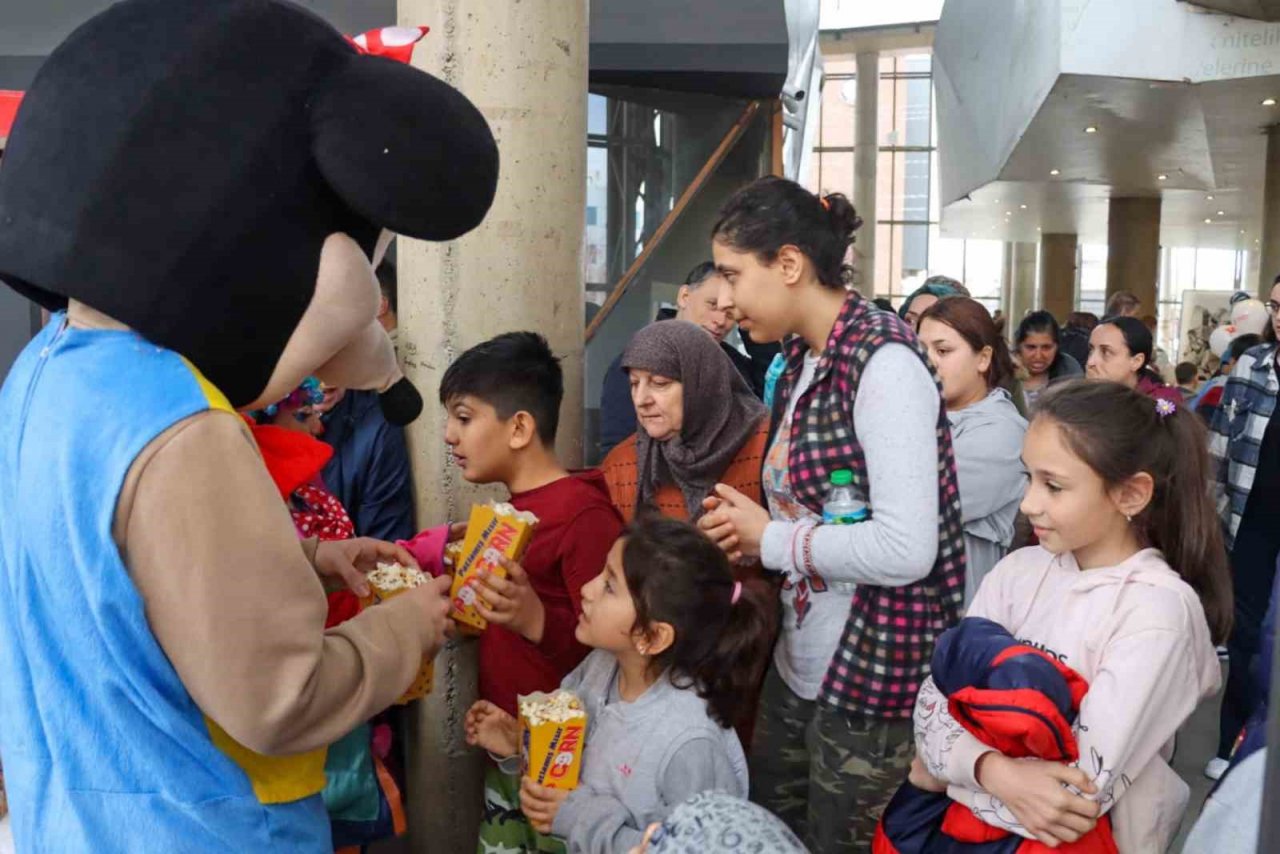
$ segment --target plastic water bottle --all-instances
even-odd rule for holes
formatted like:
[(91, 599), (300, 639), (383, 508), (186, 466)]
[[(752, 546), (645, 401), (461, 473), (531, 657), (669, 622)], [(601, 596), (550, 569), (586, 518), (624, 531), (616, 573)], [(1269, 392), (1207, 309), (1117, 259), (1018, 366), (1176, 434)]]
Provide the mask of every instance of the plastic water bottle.
[(852, 470), (835, 470), (830, 474), (828, 495), (823, 507), (823, 524), (831, 524), (845, 525), (859, 523), (869, 518), (869, 511), (866, 504), (857, 498), (852, 488), (853, 478)]

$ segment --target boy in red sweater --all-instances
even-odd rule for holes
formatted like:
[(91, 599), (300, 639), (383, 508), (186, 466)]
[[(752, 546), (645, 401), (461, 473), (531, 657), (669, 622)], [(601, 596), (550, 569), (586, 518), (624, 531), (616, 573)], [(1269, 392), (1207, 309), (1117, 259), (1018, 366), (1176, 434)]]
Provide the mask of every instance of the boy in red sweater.
[[(563, 391), (562, 369), (542, 336), (531, 332), (506, 333), (466, 351), (451, 364), (440, 383), (439, 399), (449, 412), (444, 436), (465, 479), (473, 483), (502, 483), (511, 493), (510, 501), (518, 510), (532, 512), (540, 519), (521, 564), (506, 563), (507, 572), (517, 583), (490, 577), (481, 587), (480, 611), (490, 624), (479, 639), (479, 696), (515, 716), (517, 695), (554, 690), (589, 651), (575, 639), (583, 585), (599, 574), (623, 524), (610, 499), (603, 476), (595, 470), (570, 474), (557, 459), (554, 446)], [(491, 766), (486, 771), (486, 807), (480, 838), (492, 845), (519, 842), (532, 850), (555, 850), (554, 840), (528, 838), (534, 833), (519, 813), (519, 779)], [(424, 532), (405, 544), (425, 570), (439, 566), (447, 527)]]

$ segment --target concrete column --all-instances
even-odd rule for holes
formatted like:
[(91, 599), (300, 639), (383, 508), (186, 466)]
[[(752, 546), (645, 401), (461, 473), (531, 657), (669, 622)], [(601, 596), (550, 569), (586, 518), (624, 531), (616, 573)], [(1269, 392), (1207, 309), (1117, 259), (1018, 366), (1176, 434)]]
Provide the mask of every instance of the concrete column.
[(1118, 291), (1130, 291), (1142, 302), (1141, 315), (1155, 314), (1158, 302), (1159, 246), (1161, 198), (1111, 197), (1110, 202), (1108, 230), (1107, 293), (1108, 300)]
[[(462, 482), (443, 442), (444, 412), (434, 401), (442, 374), (456, 354), (501, 332), (532, 329), (544, 334), (563, 361), (565, 395), (556, 447), (565, 465), (579, 465), (582, 453), (583, 286), (580, 263), (584, 221), (588, 52), (587, 0), (398, 0), (399, 24), (432, 26), (415, 53), (414, 63), (462, 90), (485, 115), (499, 144), (501, 170), (496, 199), (483, 225), (454, 243), (438, 244), (401, 239), (398, 251), (400, 349), (406, 372), (428, 401), (424, 415), (408, 430), (419, 522), (423, 526), (464, 518), (473, 500), (498, 493)], [(435, 690), (411, 709), (407, 805), (410, 850), (430, 854), (474, 851), (482, 803), (482, 755), (464, 744), (461, 719), (477, 695), (475, 641), (453, 641), (437, 660)]]
[(1043, 307), (1050, 312), (1061, 322), (1065, 321), (1067, 315), (1075, 310), (1076, 292), (1077, 234), (1043, 234), (1040, 243), (1040, 293)]
[(1264, 301), (1269, 298), (1273, 280), (1280, 274), (1280, 125), (1272, 125), (1267, 132), (1267, 141), (1260, 251), (1257, 255), (1260, 259), (1257, 274), (1258, 292)]
[(879, 141), (878, 130), (879, 52), (862, 52), (856, 55), (856, 87), (855, 148), (853, 204), (864, 224), (857, 234), (856, 249), (859, 257), (860, 291), (869, 298), (876, 296), (878, 288), (875, 281), (877, 175)]
[(1036, 280), (1037, 245), (1033, 243), (1022, 242), (1014, 243), (1005, 243), (1004, 282), (1009, 294), (1008, 328), (1011, 335), (1026, 314), (1037, 307)]

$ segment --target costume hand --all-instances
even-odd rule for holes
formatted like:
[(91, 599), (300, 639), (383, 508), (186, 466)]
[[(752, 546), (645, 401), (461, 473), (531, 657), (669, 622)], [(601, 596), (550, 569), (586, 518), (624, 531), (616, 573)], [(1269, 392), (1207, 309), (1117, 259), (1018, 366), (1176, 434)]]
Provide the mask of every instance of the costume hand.
[(1095, 827), (1100, 810), (1099, 804), (1065, 788), (1068, 784), (1089, 795), (1097, 791), (1085, 771), (1056, 762), (1037, 760), (1015, 760), (993, 751), (980, 756), (978, 768), (979, 783), (988, 792), (1001, 799), (1026, 830), (1048, 847), (1076, 841)]
[(521, 565), (504, 557), (501, 562), (508, 576), (504, 579), (485, 571), (479, 574), (475, 589), (478, 595), (476, 609), (490, 623), (504, 626), (536, 644), (542, 640), (545, 621), (545, 610), (539, 597), (530, 584), (527, 573)]
[(709, 538), (723, 549), (733, 562), (746, 558), (758, 558), (760, 554), (760, 543), (770, 518), (768, 511), (733, 488), (724, 484), (716, 484), (714, 495), (704, 500), (704, 507), (708, 511), (698, 520), (698, 526)]
[(536, 784), (529, 777), (523, 777), (521, 783), (521, 809), (535, 829), (544, 834), (551, 834), (552, 825), (560, 805), (570, 794), (569, 790), (557, 789)]
[(402, 594), (416, 598), (420, 604), (429, 639), (427, 655), (434, 656), (444, 644), (447, 638), (452, 637), (455, 631), (455, 624), (448, 616), (450, 608), (450, 592), (452, 581), (450, 576), (445, 575), (431, 578), (429, 582)]
[(947, 784), (929, 773), (918, 755), (913, 758), (909, 775), (909, 782), (917, 788), (925, 791), (937, 793), (945, 793), (947, 789)]
[(468, 711), (464, 719), (464, 729), (466, 744), (484, 749), (496, 756), (507, 757), (515, 755), (519, 748), (519, 733), (517, 720), (491, 702), (482, 700), (476, 702)]
[(369, 596), (369, 587), (363, 575), (375, 569), (378, 562), (395, 562), (418, 569), (419, 565), (408, 550), (398, 544), (363, 537), (336, 541), (321, 541), (317, 546), (314, 563), (315, 570), (322, 578), (339, 580), (360, 597)]

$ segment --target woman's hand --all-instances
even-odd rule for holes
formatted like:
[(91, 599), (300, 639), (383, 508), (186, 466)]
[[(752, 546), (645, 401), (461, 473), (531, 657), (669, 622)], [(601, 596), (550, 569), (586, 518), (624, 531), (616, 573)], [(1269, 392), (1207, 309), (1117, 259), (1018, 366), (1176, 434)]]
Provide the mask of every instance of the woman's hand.
[(912, 759), (909, 775), (909, 782), (918, 789), (935, 793), (945, 793), (947, 789), (947, 783), (929, 773), (918, 755)]
[(1048, 847), (1075, 842), (1095, 827), (1100, 811), (1099, 804), (1064, 788), (1069, 785), (1088, 794), (1096, 793), (1096, 788), (1084, 771), (1056, 762), (1037, 760), (1015, 760), (993, 751), (979, 758), (977, 774), (980, 785), (989, 793), (1000, 798), (1027, 831)]
[(630, 849), (629, 854), (646, 854), (649, 844), (660, 827), (662, 823), (654, 822), (648, 825), (644, 836), (640, 844)]
[(418, 570), (419, 565), (408, 550), (398, 544), (363, 537), (345, 540), (319, 542), (316, 549), (314, 563), (315, 570), (322, 578), (341, 581), (357, 595), (363, 598), (369, 595), (369, 588), (364, 575), (375, 569), (378, 562), (395, 562)]
[(517, 720), (490, 702), (481, 700), (476, 702), (468, 711), (464, 719), (464, 729), (466, 744), (484, 749), (498, 757), (514, 756), (519, 750), (519, 732)]
[(531, 778), (524, 777), (521, 782), (521, 805), (522, 811), (536, 830), (544, 834), (551, 834), (554, 820), (560, 805), (569, 795), (571, 791), (543, 786), (533, 782)]
[(542, 639), (545, 620), (545, 610), (539, 597), (530, 584), (527, 573), (521, 565), (504, 557), (501, 562), (508, 575), (505, 579), (486, 572), (481, 572), (476, 583), (477, 600), (476, 609), (490, 623), (503, 626), (517, 633), (536, 645)]
[(704, 500), (703, 505), (707, 512), (698, 520), (698, 527), (729, 556), (730, 560), (736, 562), (746, 558), (758, 558), (760, 554), (760, 543), (770, 519), (768, 511), (733, 488), (724, 484), (717, 484), (713, 495)]

